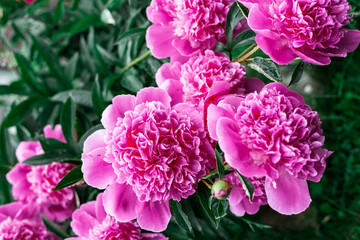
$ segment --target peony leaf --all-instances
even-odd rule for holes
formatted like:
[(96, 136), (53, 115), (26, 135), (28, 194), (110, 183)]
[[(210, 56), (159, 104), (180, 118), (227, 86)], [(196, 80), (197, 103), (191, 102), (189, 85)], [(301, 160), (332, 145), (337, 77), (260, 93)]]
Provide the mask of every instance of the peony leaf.
[(88, 107), (93, 107), (92, 102), (92, 93), (88, 90), (66, 90), (68, 91), (64, 91), (60, 92), (53, 96), (51, 98), (52, 101), (65, 103), (68, 99), (70, 96), (72, 99), (76, 104)]
[(260, 73), (264, 75), (264, 76), (272, 81), (276, 82), (280, 82), (282, 81), (277, 67), (275, 63), (269, 60), (266, 60), (261, 57), (255, 57), (249, 64), (248, 62), (248, 66)]
[(255, 43), (255, 39), (256, 33), (250, 29), (243, 32), (242, 32), (236, 36), (232, 42), (231, 47), (232, 48), (236, 48), (245, 45)]
[(92, 106), (95, 112), (100, 119), (102, 114), (102, 113), (106, 107), (106, 104), (101, 90), (99, 80), (97, 75), (96, 77), (93, 85), (92, 92)]
[(220, 221), (220, 219), (216, 218), (214, 211), (212, 210), (211, 209), (209, 205), (209, 201), (211, 197), (210, 191), (204, 183), (200, 182), (198, 188), (197, 195), (202, 206), (204, 210), (208, 216), (213, 222), (214, 223), (216, 228), (218, 228)]
[(57, 5), (54, 16), (54, 25), (60, 24), (59, 23), (62, 19), (63, 18), (64, 6), (64, 0), (59, 0), (57, 4)]
[(233, 40), (233, 32), (235, 27), (240, 21), (240, 20), (244, 18), (244, 16), (240, 10), (236, 2), (235, 3), (234, 2), (227, 13), (225, 30), (227, 42), (230, 46)]
[(254, 190), (254, 186), (253, 185), (249, 179), (242, 175), (236, 170), (236, 172), (242, 184), (243, 189), (246, 191), (246, 195), (249, 197), (249, 201), (252, 202)]
[(79, 149), (75, 139), (75, 127), (76, 107), (75, 102), (73, 101), (71, 95), (64, 104), (63, 104), (61, 112), (60, 121), (63, 133), (64, 136), (67, 142), (76, 153)]
[(297, 65), (295, 68), (295, 69), (292, 75), (291, 80), (288, 86), (294, 85), (295, 84), (299, 81), (300, 81), (301, 78), (305, 67), (305, 61), (301, 60)]
[(70, 159), (76, 158), (76, 155), (73, 153), (66, 150), (56, 150), (52, 151), (46, 152), (44, 154), (36, 155), (29, 158), (24, 161), (23, 164), (32, 165), (44, 165), (49, 164), (53, 162), (61, 162), (66, 161)]
[(69, 235), (56, 224), (51, 221), (44, 216), (41, 216), (43, 222), (46, 227), (49, 231), (53, 233), (59, 237), (63, 239), (72, 237)]
[(21, 122), (30, 115), (32, 110), (35, 106), (35, 105), (39, 103), (39, 100), (35, 98), (30, 98), (26, 100), (25, 100), (19, 104), (12, 108), (6, 117), (3, 122), (3, 126), (6, 127), (10, 127), (16, 125), (20, 122)]
[(235, 2), (242, 13), (245, 17), (246, 18), (248, 18), (249, 10), (242, 4), (237, 0)]
[(78, 166), (74, 168), (63, 177), (57, 185), (52, 191), (54, 191), (68, 187), (82, 180), (83, 178), (83, 174), (81, 170), (81, 165)]
[(215, 149), (216, 163), (217, 167), (217, 171), (219, 175), (219, 177), (221, 180), (224, 176), (225, 169), (224, 166), (223, 157), (223, 153), (221, 152), (217, 149), (218, 148), (218, 143), (217, 146), (217, 148), (216, 148)]
[(40, 136), (39, 139), (39, 140), (44, 151), (45, 152), (50, 152), (56, 150), (64, 149), (65, 150), (69, 148), (70, 147), (66, 144), (56, 139), (52, 138), (45, 138), (44, 136)]
[(172, 215), (179, 226), (188, 233), (189, 233), (194, 237), (195, 237), (194, 232), (188, 217), (184, 212), (181, 207), (181, 205), (179, 202), (172, 200), (170, 200), (170, 208)]
[(228, 200), (226, 199), (224, 200), (218, 200), (219, 204), (218, 203), (217, 214), (217, 218), (219, 218), (219, 219), (224, 217), (228, 214), (230, 210), (230, 206)]

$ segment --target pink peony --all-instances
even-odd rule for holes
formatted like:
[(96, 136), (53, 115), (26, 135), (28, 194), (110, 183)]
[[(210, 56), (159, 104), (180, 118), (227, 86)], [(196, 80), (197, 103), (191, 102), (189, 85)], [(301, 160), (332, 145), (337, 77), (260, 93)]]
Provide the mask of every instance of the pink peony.
[(248, 21), (249, 26), (257, 33), (256, 41), (259, 47), (275, 61), (280, 64), (287, 64), (298, 56), (307, 62), (320, 65), (325, 65), (331, 62), (330, 57), (346, 57), (347, 53), (354, 51), (360, 43), (360, 31), (356, 30), (350, 30), (343, 27), (348, 24), (351, 17), (351, 7), (346, 0), (251, 0), (241, 0), (250, 10)]
[[(163, 58), (181, 56), (189, 56), (199, 50), (210, 49), (214, 49), (217, 42), (225, 42), (225, 26), (227, 13), (234, 0), (214, 0), (210, 1), (202, 0), (186, 0), (182, 1), (176, 0), (153, 0), (147, 10), (148, 19), (155, 24), (148, 28), (146, 35), (146, 42), (153, 55), (157, 58)], [(246, 22), (242, 22), (237, 27), (237, 31), (247, 27)]]
[(0, 206), (0, 239), (3, 240), (53, 240), (58, 240), (60, 239), (53, 234), (48, 232), (41, 219), (36, 205), (24, 205), (19, 202), (12, 203)]
[(106, 108), (102, 116), (102, 120), (105, 130), (99, 130), (92, 134), (84, 143), (84, 150), (82, 154), (84, 178), (89, 185), (100, 188), (106, 188), (103, 198), (106, 212), (121, 222), (127, 222), (136, 218), (141, 228), (158, 232), (166, 229), (171, 216), (169, 208), (169, 199), (179, 200), (195, 193), (198, 181), (208, 172), (209, 160), (214, 160), (214, 154), (206, 137), (201, 116), (195, 109), (185, 104), (179, 104), (171, 107), (170, 103), (171, 99), (164, 90), (157, 88), (145, 88), (138, 92), (136, 97), (129, 95), (121, 95), (114, 98), (111, 105)]
[(294, 214), (304, 211), (309, 205), (311, 201), (306, 180), (319, 181), (326, 166), (325, 160), (332, 152), (322, 148), (325, 139), (322, 135), (321, 124), (317, 112), (311, 110), (300, 95), (288, 89), (279, 83), (272, 83), (267, 85), (258, 93), (250, 93), (244, 98), (231, 99), (228, 103), (225, 99), (217, 106), (213, 105), (209, 106), (208, 124), (210, 136), (218, 142), (225, 155), (225, 160), (242, 174), (247, 177), (266, 177), (265, 189), (270, 207), (283, 214)]
[(111, 216), (106, 213), (103, 204), (103, 195), (102, 193), (97, 196), (96, 201), (92, 201), (81, 205), (80, 208), (74, 211), (72, 218), (71, 226), (74, 232), (78, 237), (68, 238), (68, 240), (85, 240), (89, 239), (94, 240), (109, 240), (113, 239), (140, 240), (164, 240), (168, 239), (163, 234), (142, 233), (140, 228), (136, 221), (120, 222), (116, 221), (114, 217)]
[(196, 108), (201, 112), (206, 111), (206, 107), (211, 103), (216, 103), (218, 98), (223, 97), (230, 93), (244, 93), (247, 91), (251, 91), (258, 85), (264, 86), (261, 80), (255, 79), (250, 79), (244, 78), (245, 72), (245, 67), (236, 62), (232, 62), (224, 53), (215, 52), (207, 50), (189, 58), (189, 60), (183, 64), (176, 62), (163, 64), (159, 69), (156, 75), (156, 81), (159, 87), (167, 91), (172, 99), (172, 105), (183, 102), (187, 103)]
[[(75, 206), (75, 198), (73, 188), (69, 187), (54, 192), (52, 191), (58, 183), (74, 166), (70, 164), (60, 163), (55, 162), (47, 165), (35, 166), (28, 165), (21, 163), (26, 160), (26, 159), (35, 155), (43, 154), (44, 152), (39, 141), (22, 141), (16, 150), (16, 155), (19, 161), (6, 176), (7, 179), (12, 186), (12, 192), (14, 199), (26, 203), (30, 203), (37, 204), (41, 209), (41, 213), (51, 220), (62, 221), (70, 217)], [(60, 125), (56, 125), (53, 130), (49, 124), (44, 129), (44, 135), (48, 138), (54, 138), (59, 140), (65, 142)]]
[(233, 188), (228, 198), (229, 203), (230, 207), (230, 211), (234, 214), (241, 217), (246, 213), (250, 214), (254, 214), (258, 212), (260, 205), (267, 205), (267, 200), (264, 187), (265, 182), (265, 178), (258, 178), (254, 177), (249, 179), (254, 187), (254, 191), (252, 201), (250, 202), (249, 198), (246, 194), (246, 192), (242, 186), (242, 184), (239, 178), (235, 172), (227, 175), (225, 177), (231, 184)]

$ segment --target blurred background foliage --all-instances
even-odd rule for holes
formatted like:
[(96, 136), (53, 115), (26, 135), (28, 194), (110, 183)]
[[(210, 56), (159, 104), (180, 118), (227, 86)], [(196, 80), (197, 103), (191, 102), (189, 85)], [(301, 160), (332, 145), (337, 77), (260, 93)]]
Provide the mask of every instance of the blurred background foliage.
[[(143, 87), (156, 85), (154, 79), (156, 71), (166, 60), (159, 60), (151, 57), (146, 46), (145, 37), (146, 28), (150, 25), (145, 12), (151, 0), (39, 0), (30, 5), (12, 0), (0, 0), (0, 67), (14, 71), (17, 79), (13, 82), (0, 85), (0, 108), (6, 113), (0, 128), (0, 203), (4, 204), (12, 201), (9, 186), (5, 178), (6, 173), (16, 161), (15, 150), (19, 141), (37, 139), (46, 124), (56, 124), (61, 122), (61, 114), (66, 114), (66, 103), (70, 96), (76, 107), (75, 128), (79, 139), (90, 129), (100, 123), (101, 113), (115, 95), (122, 94), (134, 94)], [(344, 59), (332, 59), (331, 65), (323, 67), (308, 65), (300, 82), (293, 86), (320, 115), (322, 120), (326, 147), (335, 152), (327, 161), (327, 168), (320, 183), (310, 183), (310, 190), (313, 201), (309, 209), (300, 215), (292, 216), (282, 216), (267, 207), (262, 207), (256, 215), (239, 218), (230, 214), (222, 219), (217, 230), (204, 211), (195, 195), (182, 202), (182, 207), (189, 217), (195, 234), (195, 238), (185, 233), (172, 221), (165, 233), (171, 239), (360, 239), (360, 66), (360, 48)], [(354, 16), (349, 27), (360, 29), (360, 2), (356, 0), (348, 0), (353, 7)], [(81, 203), (94, 199), (97, 191), (88, 187), (78, 187), (78, 192)], [(280, 68), (280, 75), (285, 78), (295, 65)], [(73, 150), (75, 155), (80, 153), (78, 149)]]

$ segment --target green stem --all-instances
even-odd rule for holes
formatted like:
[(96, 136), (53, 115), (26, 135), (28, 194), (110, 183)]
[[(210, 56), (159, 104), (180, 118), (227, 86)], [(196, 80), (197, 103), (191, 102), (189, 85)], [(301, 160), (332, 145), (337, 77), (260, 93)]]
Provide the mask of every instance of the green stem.
[(243, 56), (239, 58), (239, 57), (234, 60), (234, 62), (242, 62), (246, 61), (249, 57), (256, 53), (260, 48), (257, 46), (255, 47), (249, 52)]
[(121, 69), (120, 74), (124, 73), (126, 71), (130, 68), (132, 67), (141, 61), (145, 59), (151, 55), (151, 53), (149, 49), (147, 52), (135, 59), (130, 63), (128, 65)]
[[(218, 173), (217, 169), (215, 169), (210, 172), (210, 173), (203, 177), (203, 179), (207, 179), (212, 177), (218, 174)], [(231, 166), (229, 165), (224, 165), (224, 169), (227, 170), (231, 168)]]

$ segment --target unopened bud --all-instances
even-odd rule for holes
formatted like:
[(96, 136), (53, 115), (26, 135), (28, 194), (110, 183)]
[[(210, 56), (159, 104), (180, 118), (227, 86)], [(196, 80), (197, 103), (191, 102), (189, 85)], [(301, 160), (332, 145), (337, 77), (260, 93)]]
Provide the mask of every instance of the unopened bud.
[(215, 182), (212, 187), (211, 190), (212, 195), (217, 199), (222, 200), (226, 199), (229, 195), (231, 191), (231, 185), (228, 181), (224, 179), (220, 179)]

